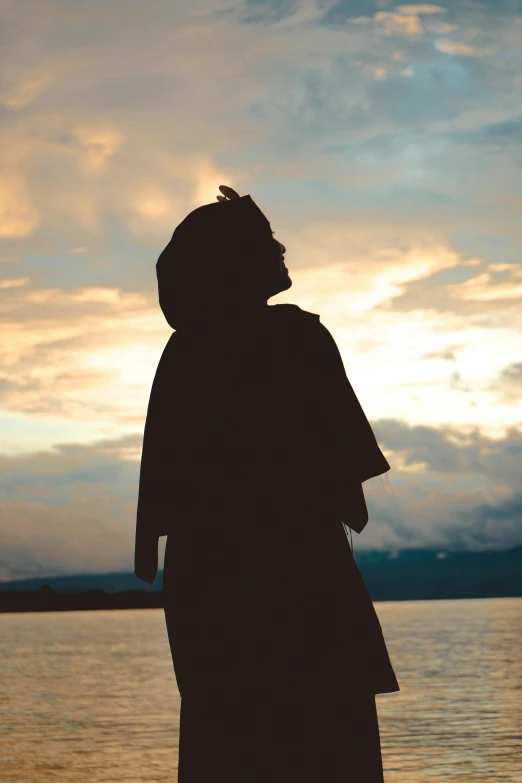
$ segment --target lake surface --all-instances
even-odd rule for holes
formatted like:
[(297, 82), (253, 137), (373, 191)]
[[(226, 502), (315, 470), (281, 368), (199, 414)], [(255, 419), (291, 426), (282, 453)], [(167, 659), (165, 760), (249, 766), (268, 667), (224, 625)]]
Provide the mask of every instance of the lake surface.
[[(13, 614), (0, 614), (0, 694), (1, 700), (0, 783), (146, 783), (177, 780), (178, 721), (180, 701), (175, 682), (162, 609)], [(377, 696), (386, 783), (522, 782), (522, 598), (375, 603), (402, 692)]]

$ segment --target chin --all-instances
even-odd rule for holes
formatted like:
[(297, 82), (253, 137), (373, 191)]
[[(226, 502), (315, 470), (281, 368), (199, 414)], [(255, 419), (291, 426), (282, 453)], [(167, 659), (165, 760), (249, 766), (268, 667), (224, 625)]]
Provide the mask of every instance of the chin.
[(272, 297), (277, 295), (291, 288), (292, 284), (292, 282), (288, 277), (288, 280), (278, 286), (277, 290), (273, 292), (270, 296)]
[(292, 281), (288, 274), (284, 276), (278, 276), (277, 282), (273, 287), (268, 295), (268, 299), (280, 293), (289, 289), (292, 285)]

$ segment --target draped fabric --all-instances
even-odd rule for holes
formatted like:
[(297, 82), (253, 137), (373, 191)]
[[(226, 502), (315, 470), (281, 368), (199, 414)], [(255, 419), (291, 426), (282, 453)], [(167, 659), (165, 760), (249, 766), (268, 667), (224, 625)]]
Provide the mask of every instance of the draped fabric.
[(240, 315), (231, 312), (212, 330), (183, 328), (172, 335), (161, 357), (151, 391), (144, 436), (138, 503), (136, 547), (167, 534), (163, 582), (165, 618), (176, 681), (181, 697), (178, 782), (183, 783), (222, 780), (232, 783), (340, 782), (384, 783), (375, 694), (399, 690), (377, 615), (352, 553), (342, 523), (360, 531), (368, 521), (361, 482), (390, 469), (348, 379), (334, 339), (317, 316), (294, 305), (255, 306)]
[(384, 783), (375, 697), (371, 694), (354, 690), (349, 701), (315, 701), (306, 694), (299, 702), (241, 699), (236, 701), (225, 698), (217, 702), (210, 700), (201, 701), (181, 698), (178, 783), (201, 783), (205, 781), (222, 781), (244, 783), (288, 783), (294, 780), (303, 783)]
[[(332, 660), (314, 675), (316, 690), (351, 689), (343, 667), (348, 666), (372, 693), (399, 690), (377, 617), (340, 523), (362, 531), (367, 519), (361, 516), (361, 482), (390, 469), (347, 377), (335, 340), (316, 315), (293, 305), (275, 305), (253, 311), (249, 319), (233, 320), (215, 331), (199, 335), (175, 332), (164, 350), (153, 384), (145, 428), (140, 480), (137, 527), (146, 536), (168, 535), (172, 554), (164, 577), (171, 621), (176, 627), (178, 672), (188, 694), (203, 683), (229, 691), (242, 677), (243, 689), (253, 688), (254, 681), (278, 692), (290, 668), (294, 672), (296, 693), (326, 649)], [(300, 668), (295, 664), (304, 645), (308, 651)]]
[[(255, 490), (258, 502), (299, 504), (299, 494), (308, 505), (312, 488), (321, 507), (328, 503), (335, 503), (344, 523), (361, 533), (367, 521), (354, 518), (353, 508), (361, 483), (390, 469), (345, 372), (343, 362), (333, 337), (316, 315), (293, 305), (277, 305), (266, 308), (234, 332), (233, 327), (198, 337), (173, 333), (160, 359), (150, 395), (143, 443), (137, 520), (158, 535), (166, 535), (177, 514), (186, 514), (204, 497), (231, 503)], [(278, 487), (278, 470), (293, 470), (296, 479), (295, 496)], [(254, 463), (257, 488), (252, 485), (253, 474), (246, 469)], [(223, 473), (227, 460), (231, 462), (227, 473)]]

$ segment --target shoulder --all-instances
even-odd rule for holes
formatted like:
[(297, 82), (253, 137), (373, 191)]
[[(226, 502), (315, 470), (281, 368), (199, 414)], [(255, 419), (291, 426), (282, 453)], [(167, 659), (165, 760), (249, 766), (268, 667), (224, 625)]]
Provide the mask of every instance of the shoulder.
[(281, 304), (270, 306), (273, 326), (278, 333), (283, 332), (291, 343), (293, 349), (302, 352), (313, 363), (333, 362), (338, 363), (340, 359), (340, 353), (334, 337), (327, 327), (321, 322), (319, 314), (305, 310), (294, 304)]
[(296, 323), (311, 323), (320, 324), (320, 315), (315, 313), (310, 312), (299, 307), (298, 305), (289, 303), (283, 303), (269, 306), (269, 309), (274, 318)]
[(179, 350), (183, 343), (180, 334), (175, 330), (170, 336), (164, 348), (160, 357), (160, 363), (167, 361), (176, 354)]
[(321, 315), (305, 310), (294, 304), (279, 304), (270, 306), (269, 309), (274, 322), (279, 326), (290, 329), (293, 325), (298, 333), (302, 334), (306, 334), (309, 339), (317, 341), (319, 345), (325, 345), (329, 346), (336, 345), (334, 337), (327, 327), (320, 321)]
[(160, 356), (157, 367), (155, 377), (155, 381), (169, 375), (179, 367), (180, 362), (187, 353), (184, 345), (183, 336), (175, 330), (170, 336)]

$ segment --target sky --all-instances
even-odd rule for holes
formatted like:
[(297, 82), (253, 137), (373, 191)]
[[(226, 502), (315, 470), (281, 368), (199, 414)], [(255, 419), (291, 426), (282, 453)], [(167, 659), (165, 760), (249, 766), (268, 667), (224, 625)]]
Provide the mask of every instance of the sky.
[(396, 4), (382, 0), (100, 0), (0, 0), (3, 19), (0, 48), (0, 301), (2, 324), (0, 383), (0, 578), (132, 570), (140, 451), (148, 397), (158, 360), (171, 332), (158, 306), (154, 264), (178, 223), (196, 206), (214, 201), (221, 183), (253, 197), (284, 244), (293, 287), (268, 303), (291, 302), (319, 315), (338, 343), (347, 373), (393, 470), (364, 484), (371, 522), (354, 541), (355, 549), (498, 549), (522, 544), (522, 220), (522, 2), (518, 0), (461, 0), (441, 4)]

